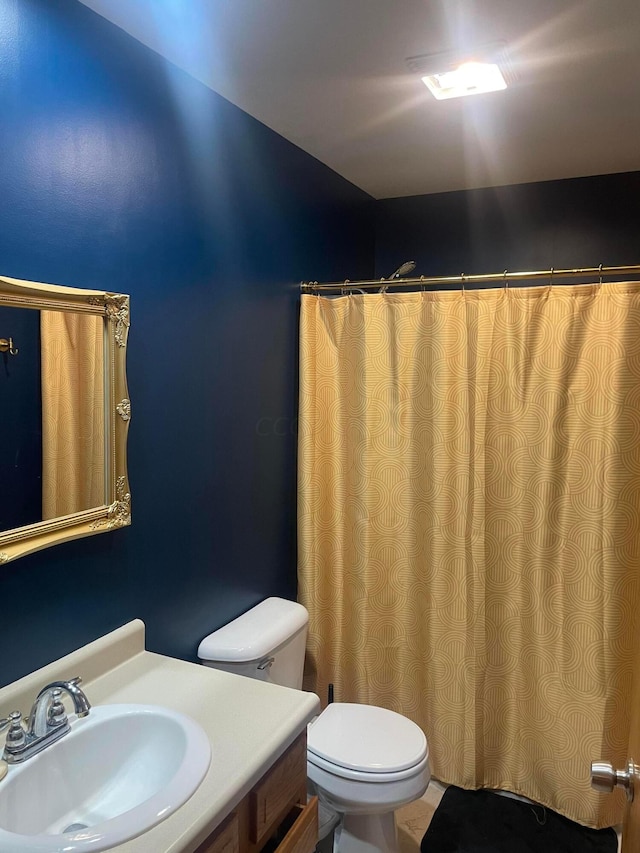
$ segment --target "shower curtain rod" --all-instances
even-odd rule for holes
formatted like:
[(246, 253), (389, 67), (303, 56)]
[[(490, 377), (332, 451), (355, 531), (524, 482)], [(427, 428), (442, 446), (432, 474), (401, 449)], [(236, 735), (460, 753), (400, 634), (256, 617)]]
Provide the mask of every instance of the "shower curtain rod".
[(598, 277), (636, 274), (640, 273), (640, 265), (604, 266), (569, 269), (556, 269), (552, 268), (545, 270), (510, 272), (506, 270), (499, 273), (469, 275), (462, 273), (456, 276), (391, 278), (387, 279), (335, 282), (329, 283), (301, 282), (300, 289), (303, 293), (315, 293), (323, 291), (362, 290), (387, 289), (391, 287), (438, 285), (459, 285), (463, 287), (468, 283), (500, 282), (505, 283), (541, 279), (546, 279), (550, 285), (555, 279), (577, 277), (598, 276)]

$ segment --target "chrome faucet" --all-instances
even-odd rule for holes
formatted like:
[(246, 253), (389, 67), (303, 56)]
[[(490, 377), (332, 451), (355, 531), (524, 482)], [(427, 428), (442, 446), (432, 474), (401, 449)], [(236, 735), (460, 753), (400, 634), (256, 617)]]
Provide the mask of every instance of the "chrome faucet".
[[(72, 699), (75, 713), (79, 717), (88, 716), (91, 706), (88, 699), (80, 686), (81, 678), (77, 677), (69, 681), (54, 681), (40, 690), (36, 697), (29, 716), (29, 727), (26, 735), (38, 738), (45, 736), (52, 723), (57, 726), (67, 722), (65, 711), (56, 706), (61, 705), (60, 693), (63, 689)], [(64, 720), (59, 719), (63, 716)]]
[(74, 711), (78, 717), (84, 717), (89, 714), (91, 706), (87, 697), (80, 687), (81, 678), (77, 677), (68, 681), (54, 681), (40, 690), (33, 704), (28, 720), (28, 728), (23, 727), (22, 714), (18, 711), (14, 712), (5, 720), (0, 721), (0, 729), (9, 727), (2, 758), (10, 764), (22, 762), (35, 755), (70, 731), (70, 726), (61, 697), (64, 690), (73, 701)]

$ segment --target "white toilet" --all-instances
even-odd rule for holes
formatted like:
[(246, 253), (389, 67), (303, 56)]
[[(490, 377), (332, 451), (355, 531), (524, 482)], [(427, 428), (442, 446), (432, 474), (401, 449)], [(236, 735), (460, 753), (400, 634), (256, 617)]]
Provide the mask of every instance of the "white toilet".
[[(321, 804), (335, 812), (339, 819), (335, 834), (334, 853), (398, 853), (394, 815), (395, 809), (422, 796), (430, 780), (427, 741), (421, 729), (402, 715), (379, 707), (348, 703), (332, 703), (308, 725), (307, 771), (311, 786), (318, 794)], [(269, 598), (225, 626), (209, 635), (199, 644), (198, 655), (204, 665), (301, 690), (308, 620), (308, 613), (301, 604), (278, 598)]]

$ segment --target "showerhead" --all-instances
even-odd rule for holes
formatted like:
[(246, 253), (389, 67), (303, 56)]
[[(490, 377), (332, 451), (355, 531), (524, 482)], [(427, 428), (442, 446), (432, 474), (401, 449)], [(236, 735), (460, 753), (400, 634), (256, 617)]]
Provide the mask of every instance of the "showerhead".
[(380, 288), (379, 293), (386, 293), (389, 281), (400, 278), (413, 270), (416, 266), (416, 261), (408, 261), (405, 262), (389, 276), (384, 285)]
[(388, 280), (399, 278), (405, 275), (414, 270), (416, 266), (416, 262), (411, 260), (403, 263), (393, 274), (388, 277)]

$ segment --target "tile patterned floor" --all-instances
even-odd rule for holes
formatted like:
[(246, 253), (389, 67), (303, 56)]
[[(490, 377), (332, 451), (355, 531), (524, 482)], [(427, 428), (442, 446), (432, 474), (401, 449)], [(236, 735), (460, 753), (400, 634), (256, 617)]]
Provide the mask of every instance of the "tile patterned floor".
[(428, 788), (421, 799), (408, 804), (396, 811), (396, 819), (400, 853), (418, 853), (421, 841), (431, 820), (432, 816), (447, 787), (432, 779)]

